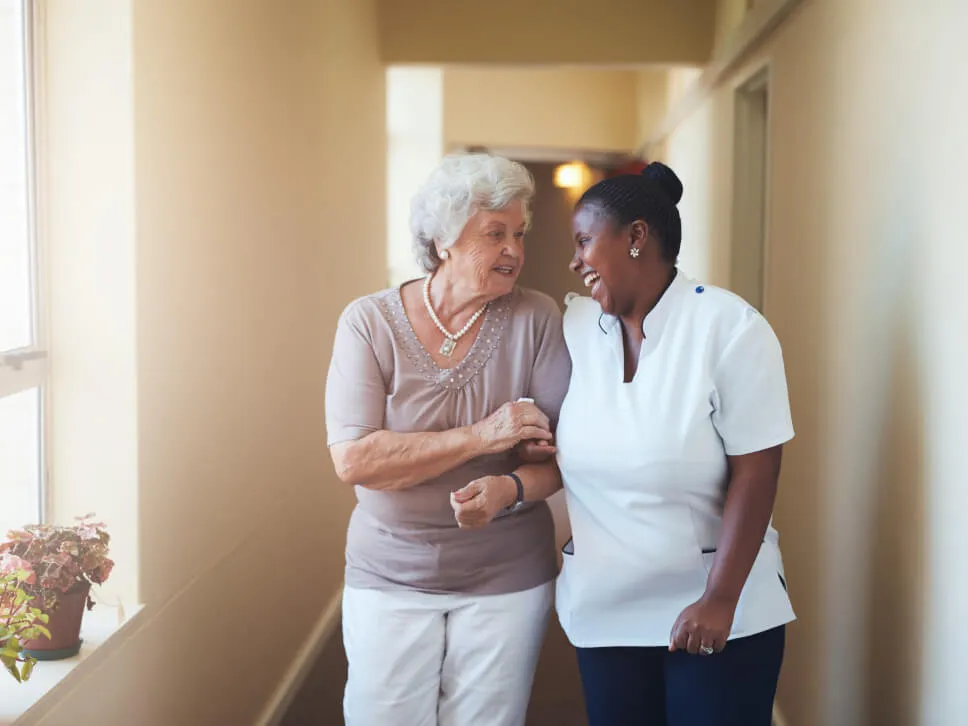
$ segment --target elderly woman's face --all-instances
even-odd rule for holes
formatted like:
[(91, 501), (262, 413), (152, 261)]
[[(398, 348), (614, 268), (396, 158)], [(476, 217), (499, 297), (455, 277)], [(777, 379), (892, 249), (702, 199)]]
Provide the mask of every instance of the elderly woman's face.
[(519, 201), (515, 201), (503, 210), (479, 211), (470, 218), (457, 242), (449, 248), (448, 265), (452, 276), (473, 287), (476, 292), (492, 299), (508, 294), (513, 288), (524, 262), (524, 238), (526, 223), (524, 205)]

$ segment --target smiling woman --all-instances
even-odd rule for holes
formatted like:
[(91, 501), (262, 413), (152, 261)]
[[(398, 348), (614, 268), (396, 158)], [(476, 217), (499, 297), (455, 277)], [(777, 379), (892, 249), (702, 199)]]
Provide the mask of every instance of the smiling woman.
[(428, 276), (350, 303), (340, 319), (327, 384), (326, 412), (329, 449), (341, 480), (355, 486), (358, 502), (349, 524), (343, 608), (344, 643), (350, 667), (343, 708), (347, 724), (436, 722), (444, 726), (485, 722), (499, 726), (523, 725), (533, 674), (550, 609), (556, 564), (552, 520), (545, 499), (561, 487), (551, 441), (570, 372), (558, 306), (547, 296), (515, 286), (522, 267), (533, 180), (522, 166), (497, 156), (471, 154), (447, 157), (413, 199), (411, 224), (417, 260)]
[(591, 298), (573, 297), (564, 316), (564, 332), (575, 370), (560, 416), (558, 457), (573, 535), (558, 582), (556, 603), (562, 627), (577, 651), (590, 726), (670, 722), (708, 726), (769, 726), (784, 646), (785, 624), (793, 620), (776, 532), (770, 524), (783, 446), (793, 435), (782, 353), (771, 326), (753, 307), (727, 291), (690, 281), (676, 266), (682, 236), (678, 202), (684, 189), (672, 170), (655, 161), (641, 173), (616, 176), (592, 186), (580, 199), (574, 215), (575, 251), (571, 266), (591, 291)]

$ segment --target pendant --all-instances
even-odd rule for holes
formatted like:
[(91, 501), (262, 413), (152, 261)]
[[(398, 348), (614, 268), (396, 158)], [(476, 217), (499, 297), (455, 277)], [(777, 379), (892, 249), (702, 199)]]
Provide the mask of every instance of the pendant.
[(456, 341), (451, 338), (445, 338), (439, 350), (440, 354), (448, 358), (452, 355), (457, 345)]

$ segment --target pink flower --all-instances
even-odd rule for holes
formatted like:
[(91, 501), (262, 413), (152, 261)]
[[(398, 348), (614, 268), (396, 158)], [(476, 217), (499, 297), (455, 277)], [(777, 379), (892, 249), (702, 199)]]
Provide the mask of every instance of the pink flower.
[(114, 562), (109, 559), (105, 559), (98, 570), (94, 571), (90, 576), (92, 581), (96, 584), (102, 584), (109, 578), (114, 566)]
[(27, 584), (35, 584), (36, 580), (36, 574), (29, 562), (15, 555), (8, 553), (0, 554), (0, 575), (12, 575), (18, 572), (26, 572), (28, 577), (23, 581)]
[(83, 526), (78, 529), (78, 533), (81, 540), (94, 540), (99, 538), (96, 526)]
[(32, 569), (29, 563), (18, 556), (4, 552), (0, 557), (0, 574), (7, 575), (24, 570), (29, 571)]
[(71, 562), (71, 555), (62, 551), (57, 553), (44, 555), (41, 561), (44, 564), (64, 566)]
[(30, 564), (30, 570), (18, 570), (11, 561), (5, 566), (15, 572), (28, 573), (35, 588), (50, 595), (52, 600), (56, 600), (57, 593), (65, 591), (78, 582), (88, 581), (99, 584), (105, 581), (111, 573), (114, 564), (107, 556), (109, 548), (110, 537), (103, 524), (90, 517), (80, 517), (74, 526), (47, 525), (32, 525), (11, 533), (9, 541), (0, 542), (0, 554), (9, 553)]

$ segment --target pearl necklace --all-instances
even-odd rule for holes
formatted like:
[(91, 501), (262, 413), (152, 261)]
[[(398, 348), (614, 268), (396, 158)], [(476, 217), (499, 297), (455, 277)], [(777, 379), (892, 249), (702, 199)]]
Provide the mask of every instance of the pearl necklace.
[(433, 309), (430, 298), (430, 288), (432, 275), (426, 277), (423, 289), (424, 302), (431, 319), (445, 338), (439, 350), (441, 355), (448, 358), (452, 355), (457, 346), (457, 341), (469, 331), (488, 307), (488, 303), (481, 307), (467, 322), (462, 329), (455, 333), (451, 333), (442, 323)]

